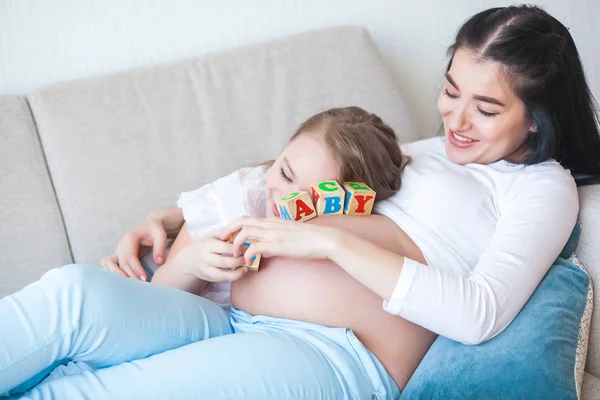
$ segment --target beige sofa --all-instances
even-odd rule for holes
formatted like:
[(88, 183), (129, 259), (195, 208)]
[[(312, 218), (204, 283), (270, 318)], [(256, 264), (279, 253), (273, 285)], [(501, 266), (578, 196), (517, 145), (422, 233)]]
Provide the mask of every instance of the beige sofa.
[[(179, 192), (197, 187), (237, 168), (274, 157), (282, 148), (298, 123), (314, 113), (333, 106), (358, 105), (378, 114), (392, 125), (405, 142), (422, 138), (409, 117), (402, 97), (367, 33), (359, 28), (348, 27), (310, 33), (215, 55), (85, 80), (65, 83), (22, 97), (0, 97), (0, 298), (37, 279), (48, 269), (73, 262), (97, 265), (100, 258), (111, 253), (120, 237), (138, 219), (151, 211), (172, 206)], [(600, 279), (600, 185), (580, 188), (582, 236), (576, 252), (595, 282)], [(600, 321), (594, 316), (582, 393), (584, 399), (600, 398)], [(595, 297), (595, 309), (599, 310), (600, 296)]]

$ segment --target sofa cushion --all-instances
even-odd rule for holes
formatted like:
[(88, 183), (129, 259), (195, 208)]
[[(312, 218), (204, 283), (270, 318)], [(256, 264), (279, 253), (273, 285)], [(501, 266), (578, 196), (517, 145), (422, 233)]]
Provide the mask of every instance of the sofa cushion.
[(436, 340), (402, 392), (401, 399), (446, 399), (451, 398), (488, 399), (492, 393), (494, 399), (519, 399), (540, 398), (573, 399), (580, 398), (581, 381), (583, 375), (592, 301), (592, 286), (588, 275), (578, 265), (579, 261), (574, 255), (570, 261), (559, 258), (551, 268), (520, 313), (504, 331), (489, 341), (475, 346), (469, 346), (441, 337)]
[(63, 224), (34, 123), (26, 99), (18, 97), (0, 97), (0, 272), (0, 297), (10, 294), (30, 282), (36, 280), (50, 268), (72, 262), (69, 248)]
[(56, 86), (29, 96), (59, 200), (76, 262), (97, 264), (99, 259), (113, 251), (118, 240), (139, 218), (153, 210), (173, 206), (180, 192), (191, 190), (241, 167), (273, 158), (280, 152), (299, 123), (316, 113), (335, 106), (357, 105), (377, 114), (392, 126), (406, 142), (420, 138), (395, 84), (370, 38), (363, 29), (350, 27), (314, 32), (195, 59)]
[[(600, 282), (600, 185), (592, 185), (579, 188), (580, 207), (579, 220), (582, 224), (582, 229), (579, 243), (575, 252), (585, 266), (593, 282), (597, 283)], [(600, 296), (595, 296), (594, 303), (595, 312), (593, 313), (590, 331), (590, 335), (586, 367), (586, 371), (595, 376), (600, 376), (600, 319), (598, 316), (600, 308)]]
[(600, 399), (600, 378), (599, 378), (588, 373), (584, 373), (581, 395), (582, 400), (595, 400)]

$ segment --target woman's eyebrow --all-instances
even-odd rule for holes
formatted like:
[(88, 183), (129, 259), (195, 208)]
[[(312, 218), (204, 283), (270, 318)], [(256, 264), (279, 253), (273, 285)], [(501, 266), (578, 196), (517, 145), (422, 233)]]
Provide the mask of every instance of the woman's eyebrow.
[(473, 97), (474, 99), (489, 103), (501, 106), (502, 107), (506, 106), (503, 103), (496, 99), (491, 97), (486, 96), (474, 95)]
[(293, 170), (290, 165), (289, 161), (284, 155), (283, 160), (290, 172), (290, 173), (294, 179), (295, 177), (295, 175)]
[(453, 86), (458, 90), (460, 91), (459, 87), (458, 86), (453, 79), (449, 73), (445, 73), (447, 74), (445, 76), (449, 83)]
[[(505, 104), (495, 98), (487, 96), (475, 95), (473, 97), (474, 99), (493, 104), (498, 105), (505, 108)], [(450, 75), (449, 73), (446, 73), (445, 77), (451, 85), (455, 87), (456, 89), (460, 91), (459, 87), (458, 86)]]

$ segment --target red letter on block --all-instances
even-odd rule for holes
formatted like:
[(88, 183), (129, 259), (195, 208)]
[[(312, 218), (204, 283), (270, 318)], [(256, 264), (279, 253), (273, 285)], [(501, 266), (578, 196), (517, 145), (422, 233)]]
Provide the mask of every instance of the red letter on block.
[(374, 198), (373, 196), (372, 196), (355, 195), (356, 201), (357, 199), (358, 204), (355, 211), (357, 213), (361, 213), (365, 212), (365, 206), (367, 202)]
[(320, 197), (320, 194), (316, 191), (314, 187), (311, 187), (311, 192), (313, 204), (317, 205), (316, 204)]
[(296, 216), (295, 221), (297, 221), (301, 219), (303, 214), (307, 215), (305, 216), (310, 216), (314, 211), (305, 203), (301, 200), (299, 198), (296, 202)]

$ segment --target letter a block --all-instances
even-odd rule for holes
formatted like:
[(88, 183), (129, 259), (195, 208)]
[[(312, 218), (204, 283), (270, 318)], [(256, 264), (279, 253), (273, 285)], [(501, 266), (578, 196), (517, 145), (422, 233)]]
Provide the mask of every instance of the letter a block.
[(311, 185), (311, 197), (318, 216), (343, 214), (343, 208), (345, 196), (345, 191), (337, 181), (333, 180), (329, 181), (319, 182)]
[(280, 199), (275, 201), (277, 208), (282, 219), (292, 220), (298, 222), (303, 222), (311, 219), (317, 216), (316, 212), (308, 192), (304, 191), (297, 191), (299, 192), (294, 192)]
[(362, 182), (344, 182), (343, 187), (346, 193), (344, 205), (344, 214), (352, 216), (367, 216), (371, 214), (376, 194), (372, 189)]

